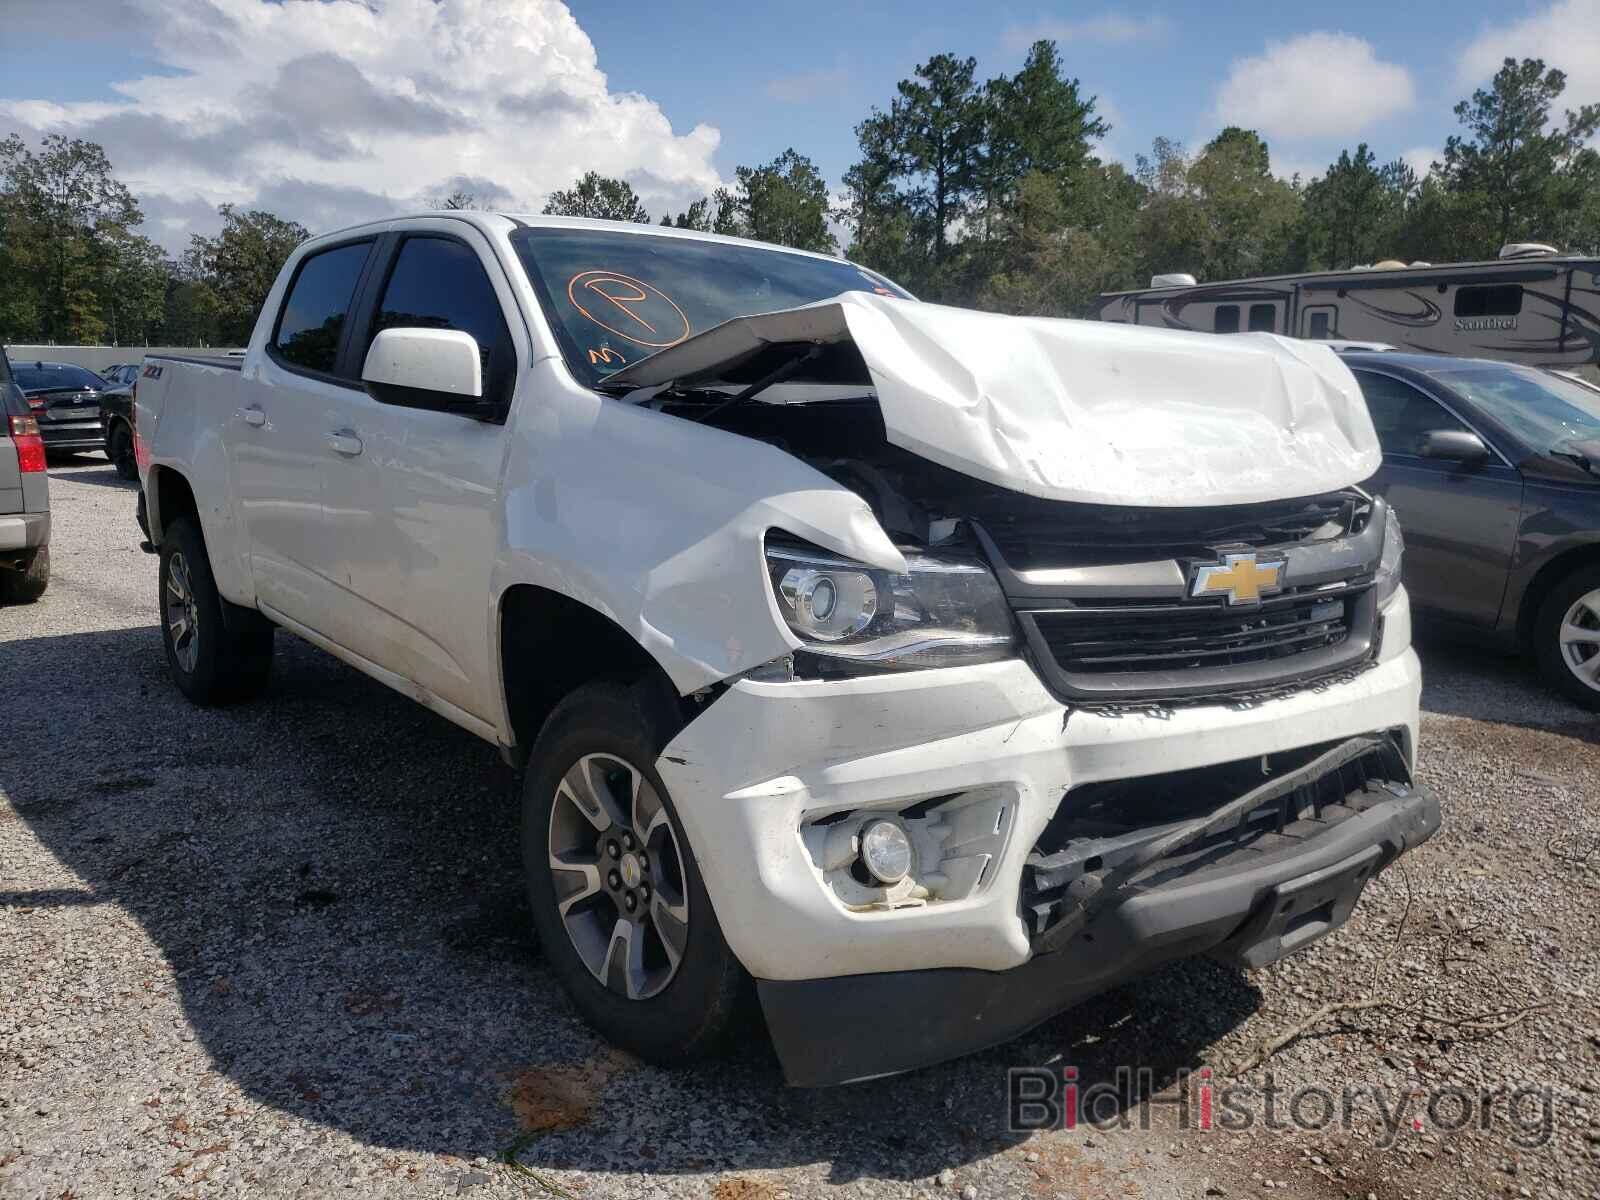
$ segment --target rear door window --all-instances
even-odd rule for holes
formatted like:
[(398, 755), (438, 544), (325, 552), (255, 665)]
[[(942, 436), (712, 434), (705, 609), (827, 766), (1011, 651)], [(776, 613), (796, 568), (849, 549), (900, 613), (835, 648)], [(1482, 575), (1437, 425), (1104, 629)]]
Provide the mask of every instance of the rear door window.
[(405, 327), (459, 330), (470, 334), (479, 344), (485, 399), (505, 398), (515, 372), (514, 349), (498, 296), (476, 252), (459, 240), (434, 236), (408, 236), (402, 243), (372, 321), (366, 345), (383, 329)]
[(312, 254), (302, 261), (290, 286), (277, 325), (272, 344), (276, 356), (287, 365), (319, 373), (332, 374), (336, 366), (340, 341), (355, 292), (372, 245), (370, 241), (342, 245)]

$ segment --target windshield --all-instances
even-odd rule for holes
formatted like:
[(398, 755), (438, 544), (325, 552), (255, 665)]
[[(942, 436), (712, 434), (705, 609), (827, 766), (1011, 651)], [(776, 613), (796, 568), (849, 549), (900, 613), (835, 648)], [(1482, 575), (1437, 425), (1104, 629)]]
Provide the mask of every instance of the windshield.
[(1534, 368), (1505, 365), (1433, 372), (1434, 377), (1456, 390), (1530, 446), (1541, 452), (1555, 451), (1572, 442), (1600, 438), (1600, 393), (1547, 371)]
[(85, 388), (98, 391), (105, 387), (105, 380), (86, 369), (68, 364), (37, 364), (32, 366), (14, 365), (13, 370), (17, 384), (26, 391), (35, 391), (60, 388)]
[(620, 369), (730, 319), (808, 304), (857, 289), (909, 299), (908, 294), (877, 274), (841, 260), (819, 258), (762, 247), (629, 232), (566, 228), (537, 228), (518, 231), (512, 241), (560, 340), (567, 363), (578, 380), (593, 386)]

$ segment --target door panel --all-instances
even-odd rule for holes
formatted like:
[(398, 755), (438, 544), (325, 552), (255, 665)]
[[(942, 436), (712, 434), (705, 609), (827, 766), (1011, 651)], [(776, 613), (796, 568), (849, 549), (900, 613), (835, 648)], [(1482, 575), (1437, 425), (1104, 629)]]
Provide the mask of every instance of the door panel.
[(223, 436), (232, 464), (238, 509), (256, 593), (261, 602), (335, 640), (341, 640), (333, 624), (338, 609), (337, 562), (330, 552), (322, 508), (322, 465), (327, 411), (352, 390), (334, 374), (349, 312), (374, 243), (365, 241), (333, 247), (308, 256), (297, 269), (276, 324), (270, 349), (241, 374), (239, 409), (228, 417)]
[(1431, 430), (1469, 428), (1429, 395), (1393, 377), (1357, 371), (1384, 452), (1383, 465), (1369, 486), (1389, 500), (1399, 519), (1406, 543), (1404, 582), (1417, 612), (1486, 629), (1498, 622), (1521, 516), (1523, 484), (1520, 473), (1493, 455), (1478, 465), (1423, 458), (1416, 452), (1422, 435)]
[(247, 540), (250, 568), (259, 600), (327, 636), (335, 637), (326, 619), (331, 610), (329, 566), (322, 511), (321, 434), (324, 413), (344, 389), (296, 375), (268, 363), (241, 384), (242, 406), (228, 418), (227, 432), (241, 523)]
[[(454, 414), (383, 404), (363, 393), (348, 392), (324, 415), (324, 432), (359, 442), (359, 450), (330, 448), (323, 460), (323, 502), (328, 535), (344, 579), (351, 649), (482, 720), (494, 720), (481, 681), (497, 677), (490, 660), (488, 590), (500, 537), (498, 495), (506, 442), (505, 427)], [(502, 314), (515, 310), (513, 297), (481, 237), (416, 231), (402, 237), (353, 360), (359, 365), (372, 336), (383, 328), (413, 326), (462, 329), (477, 338), (484, 359), (484, 396), (509, 395), (518, 375), (517, 350)]]
[(324, 467), (324, 509), (328, 535), (340, 566), (344, 589), (341, 641), (367, 659), (401, 675), (481, 719), (493, 719), (481, 701), (481, 681), (495, 677), (489, 659), (486, 598), (498, 540), (495, 503), (504, 448), (503, 427), (452, 414), (393, 407), (352, 392), (337, 406), (337, 432), (358, 438), (362, 449), (355, 455), (329, 450)]

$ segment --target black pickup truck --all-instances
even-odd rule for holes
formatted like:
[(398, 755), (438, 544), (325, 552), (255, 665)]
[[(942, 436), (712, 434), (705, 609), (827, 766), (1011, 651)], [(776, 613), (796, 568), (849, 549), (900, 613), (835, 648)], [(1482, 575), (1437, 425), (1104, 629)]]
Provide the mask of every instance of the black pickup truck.
[(108, 387), (99, 397), (99, 417), (104, 451), (123, 480), (137, 479), (137, 468), (134, 454), (132, 405), (137, 383), (137, 377), (129, 381)]

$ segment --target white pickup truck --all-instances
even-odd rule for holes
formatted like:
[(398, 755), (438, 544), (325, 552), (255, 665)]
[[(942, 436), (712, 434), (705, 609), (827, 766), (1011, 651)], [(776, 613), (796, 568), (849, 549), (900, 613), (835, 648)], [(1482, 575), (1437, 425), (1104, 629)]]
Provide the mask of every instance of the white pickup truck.
[(278, 628), (297, 634), (499, 747), (524, 773), (522, 834), (533, 919), (550, 967), (588, 1019), (619, 1044), (658, 1062), (686, 1058), (714, 1044), (752, 978), (789, 1080), (813, 1085), (885, 1075), (1004, 1041), (1090, 994), (1186, 954), (1259, 966), (1339, 927), (1373, 875), (1438, 828), (1438, 803), (1413, 778), (1419, 696), (1397, 524), (1359, 484), (1379, 466), (1379, 448), (1353, 376), (1325, 347), (1258, 334), (1224, 338), (1084, 322), (1004, 317), (919, 303), (879, 275), (827, 256), (645, 225), (453, 212), (384, 221), (309, 240), (283, 267), (242, 360), (149, 357), (136, 393), (136, 452), (172, 677), (200, 705), (259, 693)]

